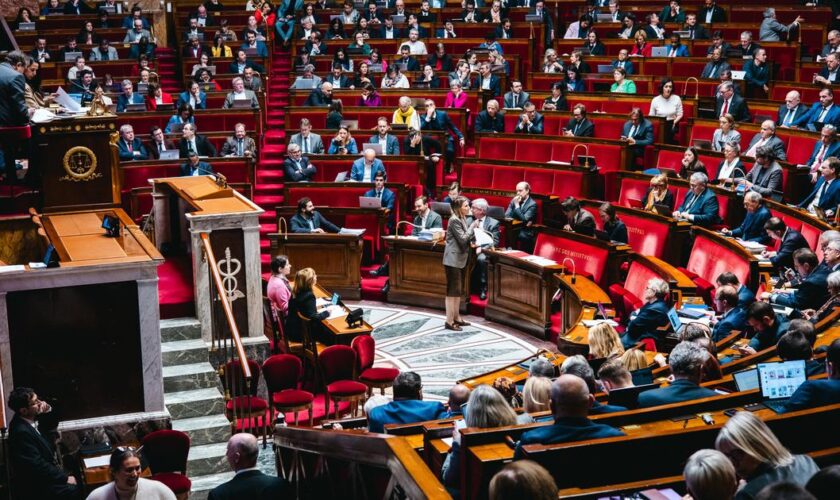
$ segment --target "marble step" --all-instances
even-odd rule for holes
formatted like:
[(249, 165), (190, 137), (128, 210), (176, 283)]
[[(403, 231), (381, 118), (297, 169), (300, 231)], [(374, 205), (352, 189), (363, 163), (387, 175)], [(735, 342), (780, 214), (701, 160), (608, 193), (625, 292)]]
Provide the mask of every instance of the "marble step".
[(202, 339), (190, 339), (167, 342), (163, 342), (161, 345), (162, 365), (165, 367), (204, 362), (209, 362), (209, 349)]
[(167, 393), (164, 394), (164, 402), (173, 420), (214, 415), (223, 415), (225, 403), (222, 393), (217, 388), (209, 388)]
[(231, 469), (226, 457), (227, 441), (190, 447), (187, 465), (187, 472), (189, 477), (199, 476), (229, 472)]
[(174, 430), (178, 430), (186, 433), (190, 436), (191, 442), (191, 446), (198, 446), (221, 442), (225, 442), (230, 436), (231, 431), (230, 422), (223, 414), (172, 420), (172, 426)]
[(194, 363), (163, 367), (164, 392), (176, 392), (196, 389), (209, 388), (221, 388), (220, 382), (218, 374), (207, 361)]
[(232, 479), (235, 474), (231, 471), (222, 473), (197, 476), (191, 476), (192, 488), (189, 496), (190, 500), (203, 500), (207, 499), (211, 490), (217, 486)]
[(201, 339), (201, 326), (199, 322), (196, 318), (174, 318), (160, 321), (161, 341), (168, 342), (182, 340), (197, 339)]

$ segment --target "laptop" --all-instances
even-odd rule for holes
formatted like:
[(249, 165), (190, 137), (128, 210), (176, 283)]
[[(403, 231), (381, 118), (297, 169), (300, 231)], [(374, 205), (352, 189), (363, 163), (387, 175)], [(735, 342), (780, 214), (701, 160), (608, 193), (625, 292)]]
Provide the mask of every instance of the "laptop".
[(208, 66), (207, 66), (203, 69), (207, 69), (210, 74), (215, 76), (217, 69), (218, 68), (214, 65), (210, 65)]
[(638, 408), (638, 395), (641, 393), (646, 391), (660, 388), (660, 384), (656, 383), (651, 383), (647, 384), (618, 389), (609, 390), (608, 404), (620, 406), (630, 409), (634, 409)]
[(543, 21), (543, 19), (542, 15), (532, 14), (526, 14), (525, 17), (525, 22), (538, 23)]
[(18, 28), (17, 29), (21, 31), (33, 31), (37, 28), (36, 27), (34, 22), (22, 22), (18, 24)]
[(345, 127), (349, 130), (358, 130), (359, 120), (342, 120), (340, 123), (341, 127)]
[(733, 80), (737, 81), (744, 80), (745, 76), (745, 71), (743, 70), (731, 70), (732, 81)]
[(232, 102), (232, 108), (235, 109), (249, 109), (252, 107), (252, 103), (250, 99), (234, 99)]
[(125, 109), (126, 112), (141, 112), (146, 111), (146, 104), (144, 103), (127, 103)]
[(179, 150), (175, 149), (168, 149), (160, 152), (159, 160), (175, 160), (179, 159), (179, 154), (180, 154)]
[(597, 304), (597, 308), (600, 316), (604, 319), (609, 319), (609, 317), (603, 303), (599, 302)]
[(155, 110), (158, 111), (174, 111), (175, 109), (175, 104), (173, 103), (159, 103), (161, 104), (157, 104)]
[(674, 332), (678, 333), (683, 324), (677, 312), (675, 307), (673, 307), (668, 311), (667, 315), (669, 322), (671, 325)]
[(334, 182), (343, 182), (347, 181), (348, 174), (347, 170), (343, 172), (339, 172), (334, 180)]
[(667, 57), (669, 51), (668, 47), (664, 46), (653, 46), (651, 52), (651, 57)]
[(380, 62), (379, 64), (369, 64), (368, 66), (369, 72), (374, 73), (382, 73), (383, 71), (383, 66)]
[(82, 52), (78, 51), (74, 52), (66, 52), (64, 57), (64, 61), (67, 62), (75, 62), (76, 58), (82, 56)]
[(694, 148), (701, 149), (710, 150), (712, 149), (712, 145), (711, 141), (703, 139), (694, 139), (692, 143)]
[(705, 309), (694, 307), (685, 306), (677, 311), (678, 316), (694, 320), (698, 320), (706, 316)]
[(756, 368), (752, 368), (733, 373), (733, 377), (737, 391), (740, 392), (747, 391), (759, 388), (758, 372)]
[(359, 47), (349, 47), (345, 48), (346, 55), (359, 55), (363, 54), (363, 48)]
[(404, 24), (406, 20), (406, 16), (404, 15), (398, 15), (394, 14), (396, 15), (392, 15), (392, 20), (394, 25), (399, 25)]
[(378, 157), (379, 156), (384, 154), (382, 144), (380, 143), (363, 143), (362, 146), (362, 151), (366, 151), (367, 149), (371, 149), (375, 151)]
[(381, 199), (377, 197), (359, 196), (359, 208), (381, 208)]
[(612, 73), (614, 69), (612, 65), (610, 64), (598, 64), (597, 67), (597, 72), (600, 74), (607, 74)]
[(805, 359), (789, 361), (762, 363), (757, 364), (757, 370), (763, 405), (777, 413), (783, 413), (787, 402), (800, 385), (807, 380), (806, 365)]
[(676, 30), (671, 33), (675, 34), (679, 34), (682, 39), (690, 39), (690, 31), (686, 30)]
[(297, 77), (291, 88), (298, 89), (314, 89), (316, 85), (315, 84), (315, 80), (312, 78)]
[(252, 48), (251, 47), (244, 49), (244, 53), (245, 52), (247, 57), (255, 57), (259, 54), (257, 48)]
[(138, 83), (137, 86), (137, 92), (141, 95), (148, 95), (148, 84), (144, 83)]
[(596, 22), (603, 23), (605, 23), (614, 22), (612, 18), (612, 14), (602, 14), (600, 13), (596, 15)]

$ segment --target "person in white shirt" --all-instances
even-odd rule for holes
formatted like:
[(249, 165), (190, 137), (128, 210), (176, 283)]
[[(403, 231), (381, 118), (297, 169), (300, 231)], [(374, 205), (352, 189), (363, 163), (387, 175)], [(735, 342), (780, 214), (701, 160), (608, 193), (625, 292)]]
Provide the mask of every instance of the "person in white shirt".
[(721, 162), (718, 168), (718, 181), (732, 183), (736, 179), (743, 178), (745, 174), (744, 166), (740, 160), (739, 153), (740, 152), (739, 143), (734, 141), (725, 142), (723, 149), (724, 158)]
[(86, 500), (117, 500), (125, 498), (149, 500), (175, 500), (176, 496), (166, 485), (161, 482), (139, 477), (142, 469), (139, 453), (132, 448), (119, 448), (111, 454), (110, 463), (110, 469), (113, 481), (96, 489), (88, 496)]
[(409, 33), (409, 37), (408, 41), (404, 41), (401, 45), (401, 47), (406, 45), (409, 47), (411, 55), (427, 55), (427, 50), (424, 42), (419, 40), (419, 32), (415, 29), (411, 29)]
[(665, 117), (667, 125), (665, 129), (666, 134), (666, 142), (671, 143), (675, 143), (675, 135), (679, 126), (679, 121), (684, 117), (683, 105), (680, 97), (674, 91), (674, 81), (669, 77), (664, 77), (661, 81), (659, 87), (660, 94), (652, 99), (649, 112), (649, 116)]

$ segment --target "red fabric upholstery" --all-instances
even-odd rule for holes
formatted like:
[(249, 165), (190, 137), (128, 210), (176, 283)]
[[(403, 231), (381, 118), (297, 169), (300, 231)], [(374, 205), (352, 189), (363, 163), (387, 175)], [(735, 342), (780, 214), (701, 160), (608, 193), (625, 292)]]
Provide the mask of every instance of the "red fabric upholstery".
[(322, 366), (324, 381), (327, 384), (341, 380), (353, 380), (356, 361), (356, 353), (351, 347), (343, 345), (333, 345), (323, 350), (319, 356), (319, 360)]
[(589, 273), (595, 281), (602, 285), (607, 286), (603, 281), (605, 277), (605, 269), (609, 253), (607, 249), (568, 238), (540, 233), (537, 237), (534, 254), (554, 260), (560, 264), (567, 257), (574, 260), (577, 274)]
[(661, 222), (655, 219), (628, 214), (621, 214), (620, 218), (624, 222), (627, 227), (628, 233), (628, 243), (635, 252), (644, 255), (648, 255), (663, 258), (666, 250), (670, 227), (668, 222)]
[(264, 399), (254, 396), (238, 396), (226, 402), (226, 410), (230, 412), (234, 410), (234, 406), (237, 412), (246, 413), (252, 413), (264, 411), (268, 408), (268, 404)]
[(273, 393), (272, 402), (275, 406), (284, 407), (288, 407), (299, 406), (311, 403), (314, 401), (314, 395), (311, 393), (306, 391), (293, 389), (288, 389), (282, 391)]
[(21, 126), (0, 126), (0, 139), (5, 140), (22, 140), (31, 138), (31, 128), (29, 124)]
[(142, 440), (143, 451), (153, 475), (170, 472), (185, 472), (187, 459), (190, 447), (190, 438), (186, 433), (174, 430), (159, 430), (146, 435)]
[(360, 374), (359, 379), (364, 382), (372, 382), (377, 383), (392, 382), (400, 373), (400, 369), (390, 368), (380, 368), (374, 367), (365, 370)]
[(656, 352), (658, 352), (656, 344), (653, 338), (646, 338), (641, 341), (643, 345), (645, 351)]
[(183, 493), (190, 492), (192, 484), (189, 478), (180, 473), (174, 472), (166, 472), (152, 475), (150, 479), (160, 482), (164, 484), (177, 495)]
[(353, 339), (351, 343), (351, 347), (356, 354), (356, 368), (358, 373), (361, 373), (373, 366), (375, 355), (375, 339), (369, 335), (360, 335)]
[(634, 300), (631, 302), (641, 304), (645, 288), (649, 280), (653, 278), (660, 278), (662, 277), (653, 270), (641, 263), (641, 261), (636, 260), (631, 263), (625, 280), (624, 287)]
[(642, 202), (644, 205), (644, 195), (650, 186), (649, 181), (640, 179), (628, 178), (621, 179), (621, 188), (619, 194), (618, 201), (619, 205), (626, 206), (631, 206), (629, 200), (636, 200)]
[(698, 292), (706, 298), (710, 298), (710, 291), (714, 289), (713, 285), (718, 275), (726, 271), (733, 272), (738, 278), (741, 283), (750, 283), (750, 263), (732, 250), (699, 233), (697, 236), (686, 268), (698, 277), (693, 280), (698, 286)]
[(327, 385), (327, 393), (331, 396), (347, 396), (359, 394), (363, 394), (367, 392), (367, 386), (362, 383), (350, 380), (340, 380)]

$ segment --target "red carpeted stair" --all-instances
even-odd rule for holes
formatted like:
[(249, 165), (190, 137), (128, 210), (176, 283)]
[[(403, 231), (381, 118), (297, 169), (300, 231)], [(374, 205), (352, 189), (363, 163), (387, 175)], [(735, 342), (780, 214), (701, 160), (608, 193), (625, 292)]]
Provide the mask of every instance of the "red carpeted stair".
[(160, 76), (160, 83), (162, 90), (176, 97), (182, 90), (183, 85), (177, 78), (178, 73), (177, 62), (173, 48), (166, 48), (158, 47), (155, 52), (157, 59), (157, 71)]

